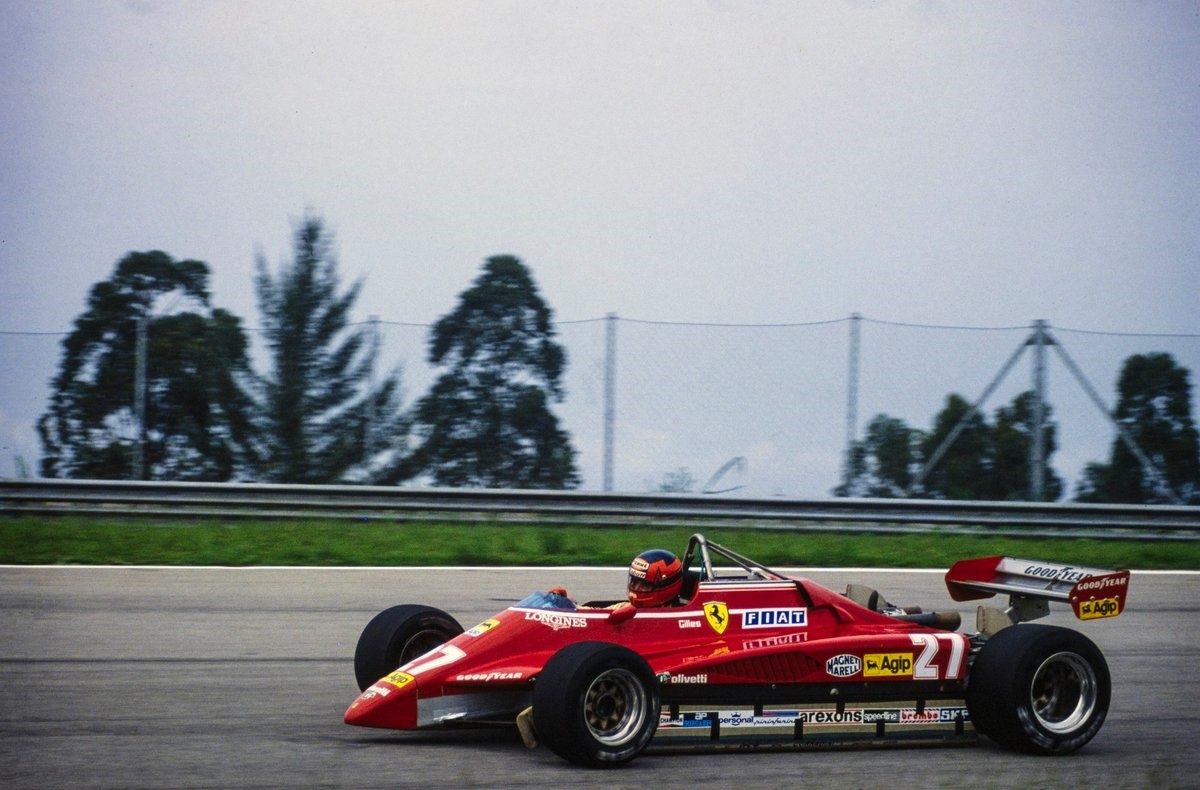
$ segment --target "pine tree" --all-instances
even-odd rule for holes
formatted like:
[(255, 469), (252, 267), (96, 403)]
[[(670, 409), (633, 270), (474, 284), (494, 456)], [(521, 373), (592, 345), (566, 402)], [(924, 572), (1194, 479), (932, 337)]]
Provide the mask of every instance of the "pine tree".
[(437, 485), (502, 488), (568, 488), (578, 485), (574, 450), (549, 405), (564, 398), (561, 381), (566, 362), (565, 350), (555, 341), (551, 310), (542, 299), (527, 267), (514, 256), (489, 257), (472, 286), (461, 294), (456, 308), (437, 322), (431, 332), (428, 359), (431, 364), (445, 368), (429, 393), (416, 404), (414, 422), (420, 445), (411, 459), (411, 473), (428, 475)]
[(1136, 354), (1125, 360), (1118, 383), (1118, 403), (1114, 416), (1157, 471), (1147, 470), (1121, 437), (1114, 438), (1108, 463), (1092, 463), (1086, 467), (1077, 498), (1081, 501), (1133, 503), (1200, 503), (1200, 441), (1191, 413), (1191, 387), (1188, 370), (1178, 365), (1169, 353)]
[(376, 482), (403, 451), (404, 422), (398, 369), (371, 386), (379, 348), (368, 328), (350, 324), (350, 312), (361, 289), (361, 281), (341, 292), (332, 238), (319, 218), (307, 215), (295, 230), (292, 261), (281, 263), (277, 276), (272, 277), (262, 256), (257, 259), (256, 288), (272, 369), (260, 382), (260, 478), (272, 482), (301, 483)]

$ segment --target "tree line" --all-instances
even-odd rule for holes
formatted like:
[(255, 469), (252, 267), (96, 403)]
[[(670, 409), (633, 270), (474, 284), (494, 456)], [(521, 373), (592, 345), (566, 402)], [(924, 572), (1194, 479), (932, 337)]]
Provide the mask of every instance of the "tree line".
[[(556, 340), (553, 315), (523, 262), (510, 255), (488, 257), (476, 279), (430, 330), (426, 360), (440, 371), (429, 391), (410, 408), (403, 405), (400, 368), (378, 375), (379, 350), (377, 334), (349, 319), (363, 283), (341, 284), (332, 236), (319, 216), (306, 215), (294, 230), (291, 255), (273, 271), (261, 254), (257, 258), (254, 285), (267, 352), (267, 370), (254, 370), (242, 319), (211, 304), (208, 265), (196, 260), (176, 260), (162, 251), (130, 252), (90, 292), (85, 309), (66, 338), (47, 410), (38, 421), (44, 477), (395, 485), (412, 479), (453, 487), (574, 488), (580, 483), (574, 447), (550, 407), (563, 401), (567, 353)], [(928, 431), (886, 414), (876, 415), (849, 449), (836, 496), (1029, 500), (1030, 447), (1034, 439), (1034, 393), (1025, 392), (989, 416), (975, 412), (963, 397), (951, 393)], [(1131, 356), (1123, 365), (1114, 417), (1121, 427), (1107, 462), (1089, 463), (1076, 489), (1083, 502), (1200, 502), (1200, 445), (1191, 415), (1189, 372), (1164, 353)], [(1042, 404), (1042, 496), (1057, 501), (1066, 487), (1049, 462), (1058, 445), (1050, 406)], [(695, 480), (683, 468), (665, 478), (659, 490), (688, 491)]]
[[(838, 496), (903, 497), (990, 500), (1029, 500), (1033, 455), (1030, 450), (1035, 438), (1034, 393), (1028, 390), (996, 410), (992, 420), (974, 410), (961, 395), (950, 394), (929, 431), (914, 428), (897, 418), (879, 413), (867, 425), (864, 437), (850, 446), (841, 484), (833, 492)], [(1076, 486), (1076, 499), (1083, 502), (1200, 504), (1200, 441), (1191, 414), (1189, 372), (1166, 353), (1135, 354), (1124, 361), (1118, 383), (1118, 401), (1113, 418), (1119, 427), (1107, 462), (1089, 462)], [(1043, 497), (1047, 501), (1059, 500), (1064, 491), (1064, 482), (1050, 467), (1050, 458), (1058, 446), (1051, 405), (1043, 403), (1042, 442)], [(961, 431), (939, 458), (936, 454), (953, 430)]]
[(569, 488), (579, 485), (575, 451), (550, 406), (562, 400), (566, 352), (556, 341), (553, 317), (524, 263), (511, 255), (488, 258), (475, 282), (460, 295), (457, 306), (434, 325), (429, 338), (428, 361), (442, 370), (431, 390), (409, 410), (402, 404), (400, 368), (376, 377), (380, 349), (375, 334), (349, 318), (363, 283), (341, 286), (332, 238), (321, 218), (309, 215), (295, 228), (292, 255), (273, 272), (260, 254), (254, 283), (268, 355), (268, 370), (253, 370), (246, 332), (238, 316), (211, 305), (208, 265), (196, 260), (175, 260), (162, 251), (132, 252), (119, 261), (110, 277), (91, 288), (86, 308), (65, 340), (48, 407), (37, 426), (44, 452), (40, 469), (46, 477), (196, 481), (252, 480), (282, 483), (397, 483), (422, 476), (434, 485), (527, 488)]

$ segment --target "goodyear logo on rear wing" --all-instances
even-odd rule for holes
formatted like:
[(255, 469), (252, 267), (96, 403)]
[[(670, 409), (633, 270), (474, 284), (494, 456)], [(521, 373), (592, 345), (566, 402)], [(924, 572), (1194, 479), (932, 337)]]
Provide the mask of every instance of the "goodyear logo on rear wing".
[(741, 610), (743, 629), (768, 628), (806, 627), (807, 623), (807, 612), (805, 608), (791, 607), (787, 608), (770, 608)]
[(1129, 583), (1130, 571), (1116, 571), (1116, 572), (1088, 577), (1076, 583), (1069, 594), (1069, 601), (1076, 616), (1082, 620), (1115, 617), (1123, 611)]

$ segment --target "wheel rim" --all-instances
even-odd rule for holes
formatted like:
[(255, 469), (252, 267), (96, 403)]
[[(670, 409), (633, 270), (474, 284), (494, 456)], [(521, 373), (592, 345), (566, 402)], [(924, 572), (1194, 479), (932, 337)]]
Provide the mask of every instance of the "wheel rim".
[(1045, 659), (1035, 672), (1031, 686), (1031, 703), (1033, 712), (1041, 726), (1054, 733), (1065, 733), (1073, 731), (1090, 718), (1096, 708), (1098, 692), (1098, 683), (1092, 667), (1078, 654), (1067, 652), (1059, 652)]
[(405, 664), (444, 644), (447, 640), (447, 635), (439, 630), (431, 629), (425, 629), (416, 632), (405, 641), (401, 647), (398, 658), (398, 666)]
[(636, 736), (647, 714), (647, 698), (645, 690), (635, 675), (627, 669), (611, 669), (597, 676), (588, 687), (584, 699), (584, 718), (589, 731), (596, 740), (608, 746), (620, 746)]

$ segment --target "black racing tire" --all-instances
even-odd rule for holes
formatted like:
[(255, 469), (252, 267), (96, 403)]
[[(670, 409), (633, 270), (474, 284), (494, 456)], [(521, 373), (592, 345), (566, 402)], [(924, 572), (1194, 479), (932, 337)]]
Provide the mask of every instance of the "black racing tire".
[(969, 677), (965, 699), (976, 730), (1002, 745), (1021, 752), (1048, 755), (1070, 753), (1085, 745), (1098, 732), (1106, 716), (1111, 696), (1111, 681), (1107, 663), (1094, 642), (1078, 632), (1054, 626), (1021, 624), (1006, 627), (988, 639), (976, 658)]
[(591, 767), (615, 767), (630, 761), (643, 750), (656, 731), (660, 708), (659, 683), (646, 661), (634, 651), (619, 645), (603, 642), (581, 642), (564, 647), (549, 659), (535, 682), (532, 702), (534, 723), (538, 738), (554, 753), (575, 764)]
[(360, 690), (364, 690), (400, 666), (448, 641), (464, 631), (462, 626), (452, 617), (440, 609), (428, 606), (406, 604), (391, 607), (377, 614), (362, 631), (356, 647), (354, 659), (355, 677)]

